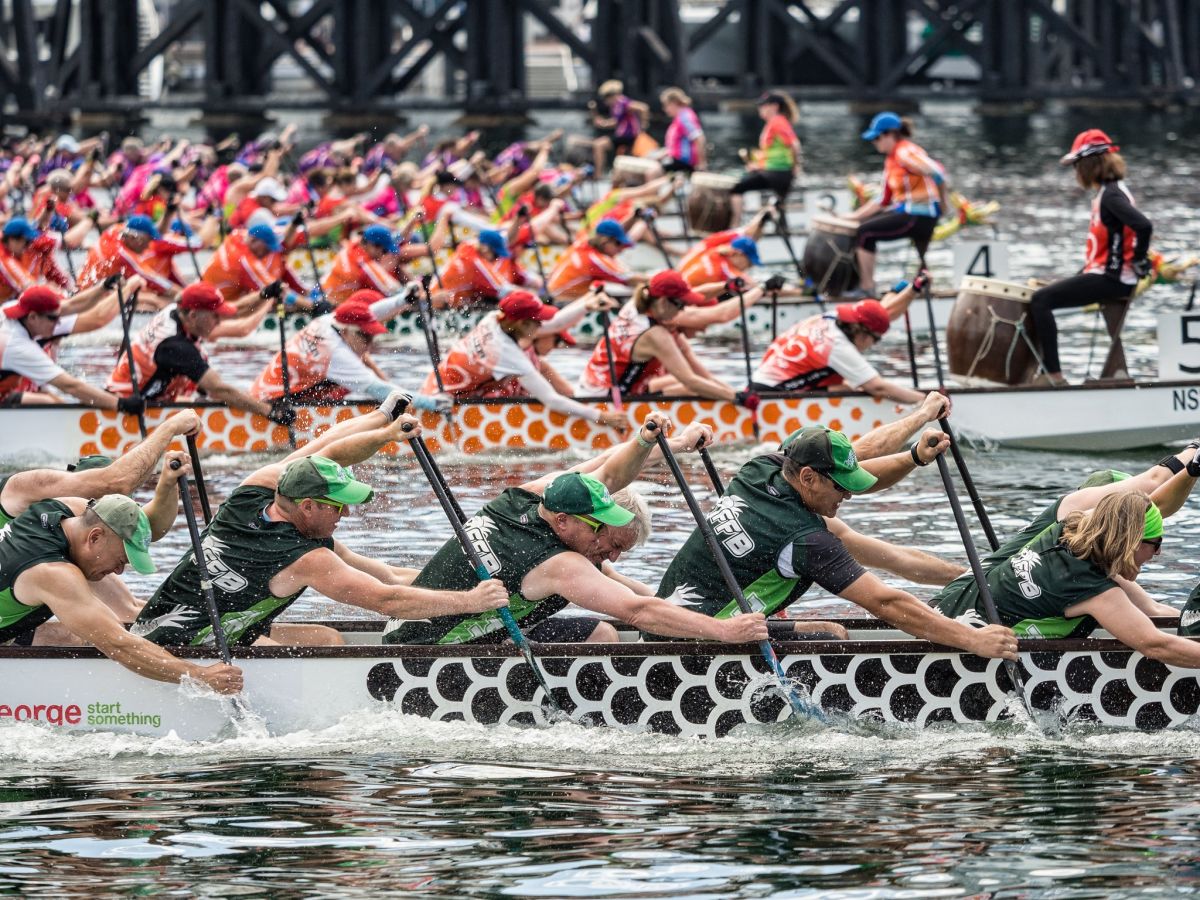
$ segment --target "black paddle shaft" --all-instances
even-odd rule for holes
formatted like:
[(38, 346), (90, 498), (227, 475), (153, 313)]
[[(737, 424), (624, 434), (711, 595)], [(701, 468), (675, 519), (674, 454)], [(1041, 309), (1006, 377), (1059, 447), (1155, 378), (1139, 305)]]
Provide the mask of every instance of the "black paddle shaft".
[[(199, 576), (202, 596), (209, 619), (218, 653), (222, 661), (227, 665), (231, 664), (232, 658), (217, 606), (202, 542), (191, 499), (189, 481), (187, 475), (181, 475), (178, 481), (178, 487)], [(177, 460), (172, 462), (172, 468), (178, 468), (180, 464)]]
[(697, 449), (714, 489), (718, 497), (724, 496), (725, 488), (720, 475), (706, 447), (701, 447)]
[(439, 368), (441, 362), (439, 345), (433, 321), (433, 303), (429, 288), (429, 279), (426, 275), (421, 281), (424, 299), (419, 294), (417, 300), (419, 312), (436, 382), (440, 394), (445, 392), (444, 386)]
[[(290, 383), (290, 368), (287, 350), (286, 319), (287, 312), (285, 303), (281, 300), (276, 307), (276, 316), (279, 330), (280, 348), (280, 357), (283, 397), (285, 403), (291, 399)], [(294, 450), (296, 446), (295, 430), (292, 425), (286, 426), (290, 446)]]
[(904, 315), (906, 334), (907, 348), (913, 388), (917, 390), (919, 382), (916, 359), (916, 352), (911, 322), (911, 318), (908, 310), (906, 308)]
[(999, 547), (998, 539), (980, 495), (967, 467), (956, 436), (947, 417), (939, 419), (939, 427), (950, 438), (950, 447), (955, 463), (992, 551), (996, 551)]
[(739, 308), (741, 331), (741, 338), (746, 376), (747, 390), (749, 390), (752, 379), (752, 368), (747, 307), (744, 295), (744, 285), (742, 279), (736, 278), (731, 281), (739, 299)]
[[(418, 213), (418, 226), (422, 236), (422, 239), (429, 254), (430, 263), (433, 275), (438, 285), (440, 291), (444, 289), (442, 280), (436, 258), (436, 254), (430, 243), (430, 237), (423, 214)], [(428, 294), (428, 289), (426, 286), (426, 291)]]
[[(141, 393), (131, 338), (131, 323), (135, 298), (131, 296), (127, 312), (123, 291), (119, 280), (116, 285), (120, 318), (123, 331), (123, 349), (126, 356), (130, 379), (131, 395), (135, 400), (141, 400)], [(145, 420), (144, 412), (139, 412), (137, 416), (140, 434), (143, 440), (147, 437), (148, 432)]]
[(422, 437), (419, 436), (410, 440), (414, 452), (427, 476), (435, 479), (442, 492), (446, 498), (455, 516), (460, 523), (465, 523), (467, 518), (456, 498), (450, 489), (444, 475)]
[(193, 474), (203, 514), (206, 524), (211, 524), (212, 518), (212, 513), (195, 437), (193, 434), (186, 437), (186, 442), (193, 469)]
[(527, 207), (522, 206), (518, 211), (518, 215), (524, 219), (530, 230), (530, 246), (534, 256), (539, 276), (542, 282), (542, 295), (554, 303), (554, 299), (549, 290), (545, 270), (536, 238), (533, 231), (531, 213)]
[[(923, 292), (928, 317), (934, 361), (939, 388), (945, 388), (944, 370), (942, 365), (937, 326), (934, 317), (931, 283), (927, 278)], [(924, 259), (922, 258), (922, 268), (924, 268)]]

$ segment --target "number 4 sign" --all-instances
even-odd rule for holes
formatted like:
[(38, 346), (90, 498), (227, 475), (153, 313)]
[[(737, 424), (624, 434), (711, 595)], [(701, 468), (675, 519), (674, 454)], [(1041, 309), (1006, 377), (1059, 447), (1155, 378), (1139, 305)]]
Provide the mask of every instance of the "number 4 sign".
[(976, 277), (1007, 281), (1009, 277), (1009, 256), (1007, 244), (994, 240), (990, 241), (962, 241), (955, 244), (953, 250), (953, 285), (959, 285), (964, 277)]

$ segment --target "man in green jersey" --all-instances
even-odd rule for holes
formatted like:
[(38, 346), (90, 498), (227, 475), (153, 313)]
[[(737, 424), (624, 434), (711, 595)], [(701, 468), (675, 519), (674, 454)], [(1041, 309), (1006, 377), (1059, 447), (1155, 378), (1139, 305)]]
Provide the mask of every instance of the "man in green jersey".
[[(363, 461), (393, 441), (410, 439), (421, 432), (417, 419), (399, 414), (408, 398), (396, 391), (376, 411), (342, 422), (281, 462), (260, 468), (229, 495), (203, 534), (202, 541), (223, 628), (231, 645), (256, 643), (325, 644), (342, 642), (337, 633), (320, 625), (274, 624), (274, 620), (309, 586), (334, 600), (390, 616), (421, 617), (439, 610), (473, 614), (507, 605), (507, 594), (498, 583), (479, 584), (470, 590), (435, 591), (409, 585), (416, 572), (373, 560), (351, 551), (332, 537), (347, 508), (371, 500), (372, 488), (354, 479), (345, 466)], [(192, 553), (187, 553), (145, 606), (131, 630), (160, 645), (203, 644), (214, 640), (200, 589), (199, 573)]]
[[(693, 613), (654, 597), (647, 587), (616, 573), (611, 564), (638, 542), (635, 512), (617, 503), (611, 492), (625, 489), (642, 469), (655, 445), (656, 427), (670, 433), (670, 421), (660, 413), (650, 413), (634, 439), (566, 473), (554, 473), (503, 492), (466, 523), (467, 533), (494, 583), (507, 587), (510, 610), (530, 639), (544, 641), (615, 640), (613, 627), (592, 619), (550, 618), (570, 603), (640, 628), (667, 635), (739, 643), (759, 640), (768, 636), (764, 616), (754, 614), (720, 621)], [(480, 615), (442, 614), (426, 618), (408, 616), (389, 623), (383, 638), (388, 643), (422, 644), (501, 643), (508, 637), (498, 614), (491, 612)], [(418, 586), (464, 589), (479, 580), (456, 538), (444, 544), (413, 582)], [(676, 452), (693, 451), (712, 442), (711, 428), (694, 425), (671, 443)]]
[(220, 663), (204, 667), (176, 658), (148, 641), (127, 632), (115, 616), (95, 596), (89, 586), (110, 574), (120, 574), (127, 563), (144, 575), (155, 571), (149, 553), (151, 526), (147, 513), (127, 496), (111, 494), (92, 501), (81, 498), (61, 498), (35, 502), (0, 530), (0, 641), (13, 641), (53, 616), (82, 641), (95, 646), (109, 658), (143, 677), (175, 683), (189, 676), (222, 693), (236, 693), (242, 689), (241, 669)]
[[(939, 431), (927, 430), (911, 451), (882, 456), (860, 464), (849, 439), (841, 433), (817, 425), (803, 429), (787, 441), (785, 453), (760, 456), (743, 465), (707, 517), (744, 594), (753, 607), (769, 615), (794, 602), (815, 583), (917, 637), (963, 649), (982, 656), (1015, 659), (1017, 642), (1011, 630), (996, 625), (979, 631), (941, 615), (905, 591), (887, 585), (865, 569), (829, 529), (825, 520), (835, 517), (842, 502), (853, 495), (882, 489), (897, 482), (916, 466), (925, 466), (948, 447), (948, 439)], [(699, 532), (694, 531), (669, 566), (657, 594), (717, 620), (737, 617), (737, 609)]]

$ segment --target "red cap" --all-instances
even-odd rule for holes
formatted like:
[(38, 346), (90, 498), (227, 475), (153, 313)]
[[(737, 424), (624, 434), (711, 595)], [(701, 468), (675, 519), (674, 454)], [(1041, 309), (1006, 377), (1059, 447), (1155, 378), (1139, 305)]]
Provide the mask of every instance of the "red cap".
[(1074, 140), (1071, 151), (1060, 158), (1060, 163), (1064, 165), (1070, 165), (1081, 159), (1092, 156), (1120, 150), (1105, 132), (1099, 129), (1088, 129), (1078, 134)]
[(361, 289), (352, 293), (344, 302), (358, 302), (370, 305), (380, 300), (384, 299), (384, 295), (379, 291), (372, 289)]
[(235, 306), (225, 301), (223, 297), (215, 287), (208, 283), (202, 281), (191, 284), (184, 288), (179, 297), (178, 305), (180, 309), (205, 310), (214, 312), (219, 316), (227, 317), (236, 315), (237, 311)]
[(843, 322), (860, 324), (875, 335), (880, 337), (886, 333), (890, 326), (890, 318), (884, 306), (877, 299), (866, 299), (853, 304), (841, 304), (836, 307), (837, 318)]
[(498, 308), (505, 318), (512, 320), (529, 320), (546, 321), (552, 318), (558, 311), (555, 306), (544, 303), (531, 293), (527, 291), (514, 291), (502, 299)]
[(58, 292), (48, 286), (38, 285), (27, 289), (21, 294), (16, 303), (9, 306), (4, 310), (6, 316), (11, 319), (19, 319), (31, 313), (53, 313), (58, 311), (61, 305), (61, 297)]
[(356, 327), (368, 335), (378, 335), (386, 332), (386, 327), (377, 320), (370, 309), (370, 304), (354, 298), (359, 294), (369, 294), (377, 292), (365, 291), (360, 291), (339, 305), (334, 312), (335, 322)]
[(693, 290), (681, 274), (673, 270), (668, 269), (655, 274), (649, 281), (649, 293), (654, 297), (663, 297), (685, 301), (686, 305), (699, 306), (712, 306), (717, 302), (715, 298), (705, 296)]

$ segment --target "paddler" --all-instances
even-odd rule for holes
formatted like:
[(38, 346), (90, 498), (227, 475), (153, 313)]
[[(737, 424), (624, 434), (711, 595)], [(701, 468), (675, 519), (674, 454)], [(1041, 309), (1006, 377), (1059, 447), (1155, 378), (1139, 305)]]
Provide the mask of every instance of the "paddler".
[(876, 151), (886, 156), (880, 197), (863, 204), (846, 217), (859, 222), (856, 253), (860, 277), (861, 296), (876, 296), (875, 267), (877, 243), (909, 238), (922, 261), (939, 218), (948, 208), (945, 169), (912, 140), (912, 123), (893, 112), (881, 112), (874, 117), (861, 138), (872, 143)]
[(160, 246), (161, 234), (155, 222), (147, 215), (132, 215), (125, 222), (115, 224), (100, 234), (95, 245), (89, 250), (86, 261), (79, 274), (78, 285), (82, 288), (93, 286), (117, 274), (130, 278), (140, 276), (146, 283), (148, 292), (155, 297), (146, 296), (139, 299), (158, 308), (179, 296), (180, 285), (162, 272), (170, 270), (173, 258), (178, 252), (177, 248)]
[(598, 295), (590, 294), (561, 309), (545, 303), (527, 291), (515, 291), (501, 300), (498, 310), (489, 313), (466, 335), (452, 346), (434, 372), (430, 372), (421, 389), (421, 395), (431, 399), (443, 391), (455, 398), (532, 396), (549, 409), (605, 426), (620, 429), (626, 428), (625, 414), (586, 405), (560, 393), (541, 373), (539, 362), (531, 356), (533, 342), (540, 337), (557, 335), (577, 323), (589, 309), (607, 308), (613, 303)]
[(0, 531), (0, 642), (18, 642), (52, 616), (83, 642), (96, 647), (109, 658), (142, 677), (176, 684), (190, 677), (223, 694), (238, 693), (242, 687), (241, 669), (221, 663), (204, 666), (178, 659), (152, 643), (125, 630), (119, 620), (94, 594), (91, 585), (113, 574), (120, 574), (127, 564), (143, 575), (156, 571), (149, 553), (152, 527), (147, 512), (126, 495), (108, 494), (96, 500), (67, 497), (34, 502)]
[[(647, 587), (617, 573), (612, 564), (638, 542), (639, 528), (632, 498), (619, 504), (612, 493), (626, 488), (639, 474), (655, 445), (656, 432), (648, 424), (669, 431), (672, 425), (664, 415), (650, 412), (635, 438), (604, 455), (598, 466), (594, 461), (505, 490), (465, 524), (495, 584), (502, 583), (510, 594), (510, 610), (527, 636), (534, 641), (613, 641), (617, 636), (611, 626), (588, 617), (552, 617), (569, 604), (639, 627), (674, 636), (741, 643), (765, 638), (766, 622), (758, 613), (722, 621), (700, 616), (653, 597)], [(385, 644), (497, 644), (508, 638), (499, 614), (491, 612), (476, 616), (444, 614), (426, 619), (411, 617), (390, 622), (384, 633)], [(479, 582), (457, 539), (447, 541), (413, 581), (415, 585), (463, 590)], [(692, 426), (671, 444), (675, 452), (689, 452), (712, 441), (712, 433), (706, 426)]]
[(505, 237), (497, 230), (483, 229), (474, 242), (463, 242), (458, 245), (440, 276), (440, 290), (433, 295), (438, 305), (461, 306), (496, 302), (518, 287), (509, 281), (499, 269), (499, 262), (511, 256)]
[[(941, 615), (909, 593), (890, 586), (865, 569), (827, 525), (848, 497), (890, 487), (919, 466), (926, 466), (949, 447), (949, 439), (938, 430), (928, 429), (910, 450), (860, 462), (849, 439), (839, 431), (812, 425), (789, 437), (783, 452), (756, 457), (741, 467), (708, 517), (727, 552), (726, 558), (743, 591), (755, 608), (770, 616), (799, 599), (814, 583), (914, 636), (987, 657), (1016, 658), (1016, 639), (1010, 629), (996, 625), (978, 631)], [(718, 620), (741, 617), (698, 530), (694, 531), (669, 565), (656, 593)]]
[(588, 292), (590, 285), (598, 281), (620, 284), (639, 283), (646, 280), (644, 276), (632, 273), (616, 258), (620, 253), (635, 243), (616, 219), (604, 218), (597, 224), (591, 236), (577, 241), (562, 255), (547, 279), (547, 289), (550, 295), (561, 301), (577, 299)]
[(357, 240), (348, 240), (338, 253), (322, 284), (323, 292), (327, 301), (336, 306), (359, 290), (376, 290), (382, 297), (396, 294), (407, 279), (401, 267), (398, 254), (400, 242), (388, 227), (376, 224), (365, 228)]
[[(259, 306), (257, 315), (234, 319), (239, 307), (224, 300), (216, 288), (201, 280), (184, 288), (178, 301), (157, 312), (140, 332), (131, 338), (132, 355), (135, 361), (139, 396), (144, 401), (160, 405), (189, 398), (197, 391), (204, 393), (209, 399), (264, 416), (281, 425), (291, 425), (295, 422), (296, 412), (281, 404), (272, 404), (256, 398), (226, 382), (209, 363), (202, 342), (222, 336), (244, 336), (255, 328), (267, 309), (265, 302), (278, 296), (265, 290), (251, 300)], [(122, 354), (109, 378), (108, 389), (125, 400), (132, 400), (133, 386), (127, 354)]]
[[(202, 537), (223, 628), (230, 644), (275, 643), (313, 645), (341, 643), (340, 635), (325, 626), (273, 622), (309, 587), (334, 600), (391, 617), (421, 618), (446, 612), (473, 614), (496, 609), (508, 603), (503, 587), (495, 583), (479, 584), (468, 590), (435, 591), (409, 585), (416, 572), (360, 556), (332, 537), (348, 508), (370, 502), (374, 492), (369, 486), (356, 480), (346, 466), (364, 461), (392, 441), (408, 439), (421, 433), (416, 419), (401, 414), (407, 398), (399, 393), (390, 396), (376, 411), (341, 422), (289, 457), (258, 469), (228, 495)], [(151, 597), (131, 630), (161, 645), (199, 645), (213, 642), (195, 561), (189, 551)]]
[[(1104, 131), (1090, 129), (1077, 135), (1069, 152), (1061, 158), (1061, 164), (1073, 166), (1077, 182), (1083, 190), (1094, 191), (1084, 265), (1080, 274), (1057, 281), (1034, 292), (1030, 300), (1030, 314), (1040, 342), (1045, 382), (1055, 386), (1068, 384), (1061, 371), (1054, 310), (1107, 302), (1120, 306), (1120, 319), (1140, 279), (1150, 274), (1151, 264), (1148, 255), (1152, 231), (1151, 221), (1136, 208), (1133, 197), (1125, 184), (1126, 164), (1117, 147)], [(1115, 340), (1103, 370), (1105, 377), (1127, 377), (1124, 356), (1119, 340)]]

